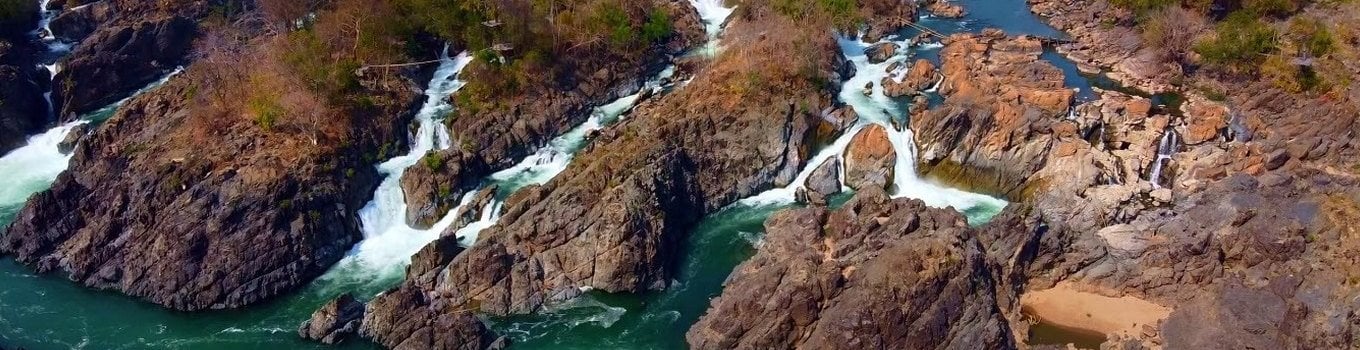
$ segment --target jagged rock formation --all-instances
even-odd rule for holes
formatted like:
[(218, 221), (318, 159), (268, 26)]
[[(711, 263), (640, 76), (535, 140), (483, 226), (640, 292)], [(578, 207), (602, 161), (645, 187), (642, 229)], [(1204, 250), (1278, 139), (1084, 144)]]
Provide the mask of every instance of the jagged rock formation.
[(879, 188), (867, 188), (836, 212), (822, 207), (789, 210), (775, 214), (766, 223), (765, 243), (755, 257), (738, 266), (708, 312), (686, 335), (694, 349), (756, 349), (789, 348), (847, 349), (931, 349), (964, 348), (993, 349), (1015, 347), (1006, 318), (998, 307), (986, 256), (961, 215), (954, 211), (928, 208), (917, 200), (891, 199)]
[(305, 339), (318, 341), (324, 344), (336, 344), (342, 341), (347, 337), (357, 332), (364, 312), (365, 305), (357, 300), (349, 293), (345, 293), (326, 304), (312, 314), (310, 318), (300, 326), (298, 332), (301, 337)]
[(56, 111), (61, 120), (70, 120), (123, 98), (129, 93), (159, 78), (183, 63), (197, 34), (197, 21), (210, 13), (213, 6), (229, 7), (242, 5), (236, 0), (216, 1), (186, 0), (162, 1), (151, 4), (137, 0), (106, 0), (92, 3), (61, 14), (52, 24), (54, 34), (62, 39), (76, 44), (70, 55), (60, 63), (63, 68), (53, 80), (53, 101), (57, 106)]
[[(403, 285), (371, 302), (362, 333), (387, 347), (445, 347), (452, 344), (477, 343), (490, 338), (473, 323), (475, 312), (500, 315), (538, 311), (548, 304), (576, 297), (584, 287), (614, 292), (635, 292), (665, 287), (673, 274), (671, 263), (685, 232), (704, 215), (737, 199), (791, 181), (807, 156), (812, 124), (823, 119), (819, 112), (830, 107), (828, 86), (805, 84), (806, 78), (770, 79), (777, 86), (755, 89), (740, 86), (751, 69), (775, 77), (804, 73), (808, 69), (784, 65), (748, 65), (739, 52), (722, 55), (686, 87), (640, 106), (624, 122), (601, 132), (561, 175), (546, 184), (523, 189), (507, 200), (500, 222), (481, 233), (482, 241), (455, 257), (443, 267), (421, 275), (409, 273)], [(730, 25), (725, 41), (749, 56), (797, 48), (812, 55), (817, 75), (832, 76), (838, 56), (833, 38), (824, 35), (784, 37), (763, 36), (753, 28), (774, 28), (802, 34), (793, 23), (757, 12)], [(428, 266), (421, 255), (412, 264)]]
[(362, 86), (377, 107), (363, 118), (336, 118), (339, 132), (334, 142), (315, 145), (294, 135), (268, 132), (245, 118), (221, 118), (191, 113), (192, 106), (203, 101), (184, 98), (199, 81), (192, 68), (186, 75), (126, 104), (115, 116), (76, 147), (71, 170), (58, 177), (51, 189), (33, 196), (0, 240), (0, 251), (41, 272), (62, 271), (78, 283), (96, 288), (113, 289), (174, 309), (187, 310), (234, 308), (275, 296), (311, 280), (339, 260), (361, 235), (357, 215), (379, 180), (378, 172), (363, 158), (385, 144), (398, 144), (419, 96), (419, 87), (408, 78), (393, 74), (367, 77)]
[[(655, 0), (654, 5), (668, 10), (674, 18), (675, 34), (665, 44), (641, 48), (622, 57), (586, 46), (558, 59), (564, 61), (556, 64), (564, 75), (555, 81), (538, 82), (512, 96), (498, 96), (494, 102), (477, 102), (479, 106), (460, 105), (447, 120), (454, 144), (451, 149), (438, 152), (436, 156), (445, 160), (441, 168), (412, 168), (403, 176), (403, 186), (409, 206), (408, 222), (417, 227), (428, 227), (444, 213), (456, 206), (462, 194), (477, 185), (476, 181), (497, 170), (508, 168), (552, 139), (585, 121), (595, 107), (636, 92), (646, 80), (669, 64), (669, 57), (702, 42), (705, 37), (698, 15), (687, 3)], [(507, 78), (499, 75), (490, 75), (481, 79), (500, 80)], [(473, 71), (469, 79), (480, 79)]]
[[(1039, 53), (1042, 46), (1023, 39), (987, 35), (951, 38), (942, 52), (945, 102), (939, 109), (916, 115), (912, 121), (920, 147), (921, 172), (936, 179), (1002, 195), (1019, 202), (980, 232), (979, 239), (988, 251), (1001, 292), (996, 295), (1021, 340), (1025, 333), (1017, 299), (1029, 292), (1059, 287), (1099, 296), (1133, 298), (1172, 309), (1169, 315), (1134, 332), (1112, 333), (1105, 346), (1132, 348), (1164, 346), (1171, 348), (1321, 348), (1344, 347), (1357, 333), (1349, 301), (1360, 295), (1346, 279), (1352, 276), (1353, 254), (1346, 223), (1355, 219), (1358, 195), (1351, 187), (1360, 177), (1350, 172), (1355, 146), (1340, 136), (1357, 132), (1353, 115), (1345, 105), (1316, 103), (1254, 83), (1229, 98), (1234, 109), (1192, 94), (1179, 111), (1152, 104), (1148, 99), (1110, 91), (1097, 91), (1098, 99), (1075, 106), (1070, 115), (1054, 68), (1023, 64)], [(1165, 135), (1186, 135), (1183, 143), (1172, 143), (1160, 178), (1151, 174)], [(1079, 35), (1077, 47), (1098, 45)], [(1147, 86), (1170, 83), (1149, 78)], [(990, 47), (985, 54), (974, 49)]]

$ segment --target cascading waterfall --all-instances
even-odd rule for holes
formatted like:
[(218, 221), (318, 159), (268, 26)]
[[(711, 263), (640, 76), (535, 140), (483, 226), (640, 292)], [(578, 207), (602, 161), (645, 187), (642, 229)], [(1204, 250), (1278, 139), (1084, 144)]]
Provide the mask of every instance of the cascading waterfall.
[(365, 239), (357, 245), (341, 265), (346, 266), (356, 264), (367, 271), (379, 271), (402, 267), (416, 251), (437, 237), (453, 220), (453, 215), (446, 215), (431, 228), (424, 230), (415, 229), (406, 224), (405, 216), (407, 207), (400, 181), (406, 169), (417, 164), (420, 159), (437, 145), (448, 147), (447, 131), (439, 120), (453, 108), (447, 98), (466, 84), (456, 75), (473, 60), (469, 52), (450, 58), (446, 52), (441, 54), (439, 64), (425, 92), (426, 100), (416, 115), (417, 129), (410, 142), (410, 152), (393, 158), (378, 165), (378, 171), (385, 176), (375, 192), (372, 200), (358, 211)]
[(580, 125), (557, 137), (513, 167), (495, 173), (490, 176), (490, 184), (483, 186), (483, 190), (494, 185), (502, 195), (493, 200), (484, 207), (479, 220), (457, 229), (456, 234), (464, 245), (472, 245), (482, 230), (495, 224), (499, 218), (505, 197), (526, 186), (546, 183), (564, 171), (578, 152), (586, 146), (589, 134), (619, 121), (634, 107), (644, 94), (660, 92), (670, 87), (667, 83), (674, 74), (675, 66), (669, 66), (644, 83), (638, 91), (595, 108), (589, 118)]
[[(996, 213), (1008, 203), (1000, 199), (941, 186), (921, 179), (916, 172), (915, 166), (917, 152), (912, 131), (905, 127), (905, 111), (899, 103), (886, 95), (880, 82), (893, 74), (885, 68), (907, 60), (908, 49), (881, 63), (870, 63), (864, 53), (865, 49), (877, 43), (866, 43), (856, 39), (840, 38), (839, 43), (845, 58), (854, 64), (856, 74), (844, 82), (839, 96), (840, 100), (853, 108), (859, 117), (858, 123), (813, 157), (790, 185), (770, 190), (738, 202), (749, 206), (770, 205), (781, 205), (795, 202), (794, 194), (805, 185), (805, 181), (812, 171), (829, 159), (836, 157), (844, 161), (844, 153), (854, 136), (871, 124), (881, 125), (887, 132), (888, 138), (896, 154), (894, 170), (893, 196), (919, 199), (933, 207), (953, 207), (962, 212), (968, 212), (981, 210)], [(985, 221), (991, 215), (981, 215), (977, 221)], [(866, 85), (872, 86), (867, 90), (863, 90)], [(909, 44), (905, 40), (898, 45)], [(846, 187), (842, 176), (842, 188)]]
[(1159, 142), (1157, 153), (1150, 173), (1149, 180), (1154, 188), (1163, 188), (1160, 183), (1162, 170), (1165, 165), (1171, 161), (1171, 157), (1175, 154), (1179, 143), (1178, 135), (1173, 129), (1169, 128), (1164, 132)]
[(0, 174), (6, 174), (0, 181), (0, 218), (5, 218), (17, 212), (28, 198), (35, 193), (49, 188), (58, 175), (67, 169), (73, 153), (61, 153), (60, 145), (74, 129), (84, 124), (101, 122), (129, 100), (164, 84), (172, 77), (181, 72), (181, 67), (162, 78), (135, 92), (130, 96), (73, 121), (56, 126), (42, 133), (30, 137), (26, 144), (0, 157)]

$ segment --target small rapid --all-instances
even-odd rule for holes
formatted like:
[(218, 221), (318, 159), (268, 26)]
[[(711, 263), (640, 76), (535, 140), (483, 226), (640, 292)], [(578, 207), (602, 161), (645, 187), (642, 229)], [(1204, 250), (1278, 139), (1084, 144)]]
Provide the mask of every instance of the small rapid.
[(1179, 146), (1179, 136), (1173, 129), (1169, 128), (1163, 132), (1162, 138), (1160, 139), (1156, 155), (1150, 171), (1149, 179), (1154, 189), (1159, 189), (1164, 187), (1161, 183), (1162, 172), (1166, 164), (1170, 163)]
[(725, 7), (724, 0), (689, 0), (689, 3), (695, 8), (704, 24), (708, 40), (698, 52), (700, 54), (706, 57), (712, 57), (721, 51), (720, 38), (723, 29), (726, 23), (727, 18), (734, 12), (736, 7)]
[[(886, 95), (881, 82), (886, 78), (895, 78), (896, 73), (887, 69), (895, 64), (902, 65), (908, 60), (911, 50), (899, 50), (899, 54), (879, 63), (870, 63), (864, 51), (876, 43), (867, 43), (856, 39), (840, 38), (839, 45), (846, 59), (854, 65), (856, 74), (845, 81), (838, 96), (841, 101), (852, 107), (859, 117), (858, 122), (830, 144), (814, 155), (788, 186), (772, 189), (737, 202), (747, 206), (770, 205), (786, 205), (795, 202), (795, 193), (806, 185), (806, 180), (814, 170), (832, 158), (838, 159), (845, 165), (844, 155), (851, 140), (867, 126), (878, 125), (883, 127), (896, 154), (892, 190), (892, 196), (918, 199), (933, 207), (952, 207), (964, 213), (980, 213), (985, 215), (969, 215), (971, 223), (978, 224), (987, 220), (1007, 205), (1004, 200), (938, 185), (918, 176), (916, 170), (917, 152), (912, 130), (907, 127), (907, 112), (902, 103)], [(914, 44), (909, 40), (894, 42), (903, 47), (910, 47)], [(931, 88), (932, 93), (943, 81), (942, 77)], [(848, 188), (842, 179), (842, 189)]]

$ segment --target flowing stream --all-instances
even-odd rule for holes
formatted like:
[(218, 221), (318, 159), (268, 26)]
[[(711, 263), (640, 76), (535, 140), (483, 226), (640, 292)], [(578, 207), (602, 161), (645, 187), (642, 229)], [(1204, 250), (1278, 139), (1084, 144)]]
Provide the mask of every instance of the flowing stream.
[[(55, 275), (37, 275), (10, 259), (0, 260), (0, 345), (38, 350), (78, 348), (107, 349), (230, 349), (253, 348), (302, 349), (369, 349), (374, 345), (357, 341), (331, 348), (298, 339), (295, 327), (317, 307), (341, 293), (352, 292), (365, 299), (399, 282), (410, 255), (451, 225), (449, 214), (430, 230), (414, 230), (405, 224), (405, 202), (399, 186), (400, 174), (429, 150), (450, 148), (452, 141), (439, 119), (452, 108), (445, 98), (428, 98), (419, 114), (409, 153), (377, 165), (386, 177), (361, 215), (365, 237), (340, 264), (300, 290), (267, 303), (240, 310), (188, 313), (174, 312), (115, 293), (89, 290)], [(753, 255), (763, 233), (763, 221), (775, 211), (793, 206), (794, 186), (775, 189), (734, 204), (700, 222), (686, 241), (673, 285), (668, 290), (632, 295), (613, 295), (595, 291), (543, 314), (493, 320), (493, 328), (512, 336), (518, 349), (685, 349), (684, 332), (702, 314), (734, 266)], [(840, 98), (858, 111), (862, 121), (816, 153), (794, 184), (800, 185), (812, 168), (833, 157), (841, 157), (853, 134), (872, 124), (885, 125), (898, 156), (893, 195), (920, 199), (931, 205), (957, 207), (975, 224), (984, 222), (1006, 203), (997, 199), (939, 186), (914, 176), (915, 152), (903, 102), (885, 97), (877, 83), (867, 97), (863, 92), (864, 82), (875, 82), (890, 73), (863, 60), (863, 41), (842, 38), (841, 47), (861, 73), (845, 83)], [(47, 187), (65, 167), (71, 156), (57, 151), (57, 143), (79, 123), (98, 123), (113, 113), (115, 105), (30, 138), (29, 144), (0, 158), (0, 227), (8, 224), (28, 196)], [(642, 95), (634, 94), (597, 108), (585, 123), (556, 138), (512, 168), (492, 174), (477, 191), (485, 191), (495, 184), (500, 199), (527, 185), (544, 183), (560, 173), (587, 143), (591, 132), (622, 119)], [(975, 31), (995, 25), (1012, 34), (1062, 35), (1030, 15), (1021, 0), (960, 0), (970, 14), (961, 20), (925, 19), (921, 23), (944, 33)], [(733, 9), (724, 7), (722, 0), (690, 0), (705, 22), (710, 41), (700, 53), (716, 55), (723, 25)], [(462, 85), (455, 76), (467, 58), (459, 56), (443, 60), (425, 94), (445, 97)], [(496, 223), (500, 200), (490, 203), (478, 221), (456, 231), (470, 243), (481, 229)], [(938, 45), (924, 45), (908, 50), (893, 60), (924, 58), (938, 61)], [(70, 48), (40, 28), (38, 32), (57, 57)], [(643, 85), (653, 92), (665, 90), (669, 70)], [(59, 68), (56, 58), (44, 61), (54, 74)], [(1072, 88), (1090, 88), (1089, 82), (1071, 80)], [(833, 205), (845, 202), (849, 193), (831, 197)], [(44, 12), (43, 29), (56, 13)], [(906, 30), (901, 39), (916, 34)], [(464, 206), (475, 193), (464, 196)]]

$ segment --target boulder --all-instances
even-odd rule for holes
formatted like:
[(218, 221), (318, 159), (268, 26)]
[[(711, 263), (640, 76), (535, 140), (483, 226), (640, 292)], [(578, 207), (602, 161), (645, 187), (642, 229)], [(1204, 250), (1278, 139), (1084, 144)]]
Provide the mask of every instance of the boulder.
[(840, 177), (841, 171), (841, 161), (837, 156), (826, 160), (813, 171), (806, 180), (805, 186), (808, 191), (814, 192), (824, 197), (840, 193), (841, 189)]
[(1220, 103), (1204, 100), (1195, 100), (1185, 106), (1185, 117), (1187, 121), (1181, 136), (1186, 145), (1197, 145), (1216, 138), (1223, 129), (1227, 127), (1228, 117), (1228, 109)]
[(853, 188), (861, 190), (871, 187), (885, 189), (893, 182), (896, 153), (884, 127), (876, 124), (866, 127), (853, 137), (844, 154), (845, 164), (845, 178), (848, 185)]
[(875, 64), (884, 62), (896, 55), (898, 50), (900, 49), (896, 43), (888, 42), (884, 42), (882, 43), (875, 44), (867, 48), (864, 53), (867, 57), (869, 62)]
[(929, 2), (925, 9), (937, 17), (946, 18), (962, 18), (965, 14), (964, 9), (960, 6), (946, 0), (937, 0)]
[(1016, 346), (996, 297), (988, 263), (977, 241), (972, 239), (964, 218), (954, 211), (928, 208), (920, 201), (903, 199), (891, 200), (881, 189), (872, 188), (861, 191), (837, 212), (821, 206), (777, 212), (766, 221), (765, 243), (755, 256), (735, 268), (720, 296), (712, 301), (711, 307), (685, 335), (692, 349), (753, 349), (776, 348), (836, 349), (996, 349)]
[(401, 178), (401, 186), (407, 202), (406, 222), (414, 228), (428, 228), (459, 204), (464, 194), (478, 184), (480, 179), (490, 174), (490, 169), (473, 153), (455, 149), (432, 151), (423, 156), (416, 164), (406, 169)]
[(318, 341), (324, 344), (338, 344), (359, 330), (365, 308), (364, 304), (358, 301), (349, 293), (345, 293), (329, 302), (314, 312), (308, 320), (303, 322), (299, 328), (298, 332), (301, 337), (305, 339)]
[(901, 78), (887, 77), (882, 81), (885, 95), (892, 97), (897, 97), (917, 94), (929, 88), (936, 83), (938, 74), (936, 66), (930, 61), (923, 59), (919, 59), (913, 63), (912, 67)]

